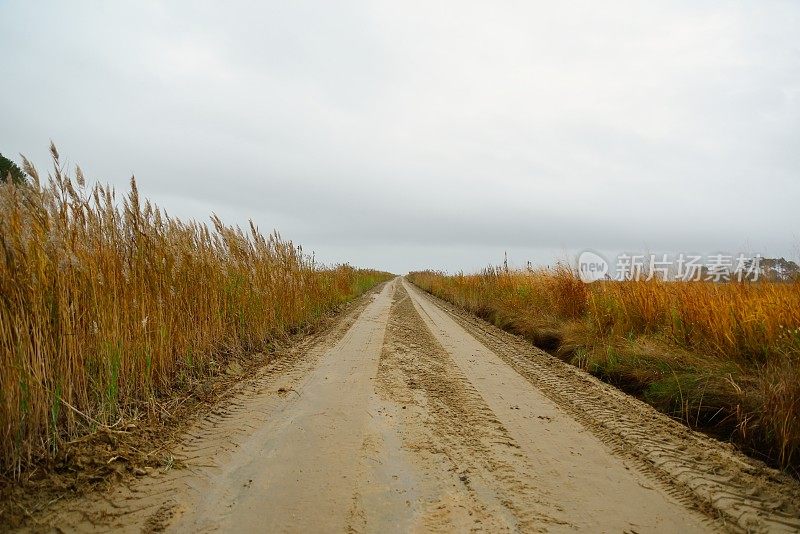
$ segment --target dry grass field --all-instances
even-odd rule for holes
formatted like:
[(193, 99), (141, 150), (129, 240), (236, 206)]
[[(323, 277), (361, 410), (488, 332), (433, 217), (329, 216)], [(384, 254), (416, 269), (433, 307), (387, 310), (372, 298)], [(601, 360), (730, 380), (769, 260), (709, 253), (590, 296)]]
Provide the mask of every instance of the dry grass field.
[(466, 309), (508, 331), (524, 336), (537, 346), (647, 401), (652, 405), (694, 427), (702, 428), (738, 443), (754, 455), (796, 473), (800, 460), (800, 283), (756, 282), (735, 283), (640, 281), (600, 281), (585, 285), (569, 268), (562, 266), (552, 269), (516, 271), (489, 268), (480, 274), (450, 276), (433, 272), (412, 273), (408, 278), (425, 291)]

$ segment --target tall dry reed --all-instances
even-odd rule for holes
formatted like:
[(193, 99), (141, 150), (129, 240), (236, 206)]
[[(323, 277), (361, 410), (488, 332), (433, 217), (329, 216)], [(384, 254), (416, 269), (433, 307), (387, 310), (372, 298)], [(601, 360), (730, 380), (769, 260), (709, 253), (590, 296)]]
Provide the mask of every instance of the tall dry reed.
[(62, 441), (91, 430), (92, 425), (113, 423), (148, 398), (167, 395), (189, 379), (209, 372), (228, 356), (264, 349), (268, 344), (317, 321), (327, 311), (389, 277), (386, 273), (342, 267), (318, 267), (302, 250), (274, 233), (264, 237), (252, 223), (247, 231), (225, 225), (214, 215), (211, 225), (178, 220), (140, 197), (134, 179), (128, 194), (120, 198), (106, 185), (87, 186), (79, 168), (69, 177), (54, 146), (50, 146), (54, 167), (45, 184), (27, 159), (23, 168), (32, 177), (30, 186), (0, 184), (0, 465), (5, 473), (21, 471), (30, 462), (56, 450)]

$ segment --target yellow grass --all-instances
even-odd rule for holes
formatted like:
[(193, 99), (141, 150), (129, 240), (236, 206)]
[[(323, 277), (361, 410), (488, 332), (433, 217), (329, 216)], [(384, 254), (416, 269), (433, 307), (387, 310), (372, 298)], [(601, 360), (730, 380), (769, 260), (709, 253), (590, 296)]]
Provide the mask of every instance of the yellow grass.
[(214, 216), (212, 225), (179, 221), (140, 197), (132, 179), (130, 192), (120, 199), (106, 186), (86, 187), (80, 170), (68, 178), (53, 147), (54, 172), (42, 187), (36, 170), (25, 162), (34, 183), (31, 187), (0, 183), (0, 444), (0, 466), (4, 472), (18, 472), (35, 459), (55, 451), (63, 441), (87, 432), (97, 423), (112, 424), (148, 399), (168, 396), (195, 377), (213, 373), (228, 357), (267, 349), (269, 344), (314, 323), (326, 312), (388, 278), (388, 274), (342, 266), (325, 269), (275, 233), (264, 237), (252, 224), (247, 231), (226, 226)]
[(660, 409), (693, 425), (706, 428), (734, 439), (759, 456), (795, 471), (800, 463), (800, 283), (754, 282), (735, 283), (640, 281), (582, 283), (569, 268), (562, 266), (552, 270), (512, 271), (490, 268), (480, 274), (448, 276), (432, 272), (411, 273), (410, 279), (420, 287), (528, 339), (557, 356), (638, 395)]

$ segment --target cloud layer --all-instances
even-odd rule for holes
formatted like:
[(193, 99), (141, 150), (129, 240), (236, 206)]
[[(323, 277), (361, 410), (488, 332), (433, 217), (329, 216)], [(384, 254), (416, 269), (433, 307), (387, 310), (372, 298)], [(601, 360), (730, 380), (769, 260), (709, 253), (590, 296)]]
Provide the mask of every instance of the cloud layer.
[(5, 65), (0, 97), (5, 104), (0, 129), (0, 152), (25, 154), (43, 163), (49, 138), (91, 177), (123, 186), (135, 172), (142, 191), (173, 213), (204, 220), (212, 210), (234, 223), (252, 219), (264, 230), (275, 228), (329, 262), (348, 261), (404, 272), (416, 268), (474, 269), (510, 251), (515, 262), (549, 262), (560, 253), (581, 250), (752, 251), (797, 257), (800, 187), (800, 6), (793, 2), (561, 2), (230, 2), (32, 3), (20, 1), (0, 5), (6, 29), (0, 36)]

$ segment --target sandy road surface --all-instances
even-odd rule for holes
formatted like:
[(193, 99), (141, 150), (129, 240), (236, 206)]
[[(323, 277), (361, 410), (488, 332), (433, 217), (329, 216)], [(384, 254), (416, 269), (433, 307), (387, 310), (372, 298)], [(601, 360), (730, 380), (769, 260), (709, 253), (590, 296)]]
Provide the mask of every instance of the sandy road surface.
[(794, 531), (800, 529), (798, 484), (734, 452), (731, 448), (694, 433), (632, 399), (516, 339), (426, 295), (401, 279), (395, 279), (325, 334), (310, 340), (242, 384), (239, 394), (194, 426), (175, 455), (187, 468), (160, 470), (107, 494), (59, 504), (40, 518), (40, 523), (72, 531), (121, 529), (131, 531), (301, 531), (305, 532), (482, 531), (691, 532), (727, 530)]

